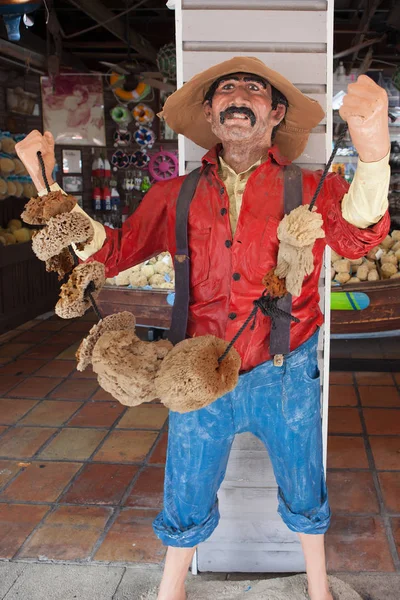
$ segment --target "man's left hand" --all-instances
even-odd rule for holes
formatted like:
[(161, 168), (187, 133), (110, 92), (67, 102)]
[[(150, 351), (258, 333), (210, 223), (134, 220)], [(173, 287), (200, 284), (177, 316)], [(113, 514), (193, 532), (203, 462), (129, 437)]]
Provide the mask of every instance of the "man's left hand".
[(342, 107), (340, 108), (339, 113), (343, 120), (347, 121), (351, 138), (362, 162), (377, 162), (386, 156), (390, 148), (390, 141), (388, 121), (388, 99), (386, 91), (366, 75), (360, 75), (355, 83), (349, 84), (347, 94), (344, 98)]

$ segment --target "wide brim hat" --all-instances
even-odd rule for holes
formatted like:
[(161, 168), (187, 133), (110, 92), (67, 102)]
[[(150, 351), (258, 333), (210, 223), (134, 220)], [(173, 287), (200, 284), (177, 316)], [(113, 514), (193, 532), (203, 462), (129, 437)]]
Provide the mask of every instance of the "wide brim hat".
[(213, 133), (205, 117), (203, 108), (204, 98), (212, 83), (223, 76), (235, 73), (250, 73), (264, 78), (287, 98), (289, 105), (284, 119), (278, 129), (274, 142), (278, 147), (281, 154), (289, 160), (294, 160), (302, 154), (307, 143), (310, 132), (324, 117), (324, 112), (319, 103), (300, 92), (292, 83), (275, 71), (269, 68), (259, 59), (252, 57), (235, 57), (229, 60), (216, 65), (204, 71), (193, 77), (167, 99), (162, 112), (157, 115), (164, 119), (172, 130), (183, 135), (205, 149), (209, 149), (221, 141)]

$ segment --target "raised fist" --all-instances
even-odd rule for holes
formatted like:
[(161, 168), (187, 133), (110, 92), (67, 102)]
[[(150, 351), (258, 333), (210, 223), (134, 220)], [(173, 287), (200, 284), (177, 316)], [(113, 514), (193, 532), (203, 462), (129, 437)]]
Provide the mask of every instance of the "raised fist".
[(351, 138), (361, 160), (365, 162), (377, 162), (386, 156), (390, 148), (390, 140), (388, 122), (388, 99), (386, 91), (366, 75), (360, 75), (355, 83), (349, 84), (347, 94), (344, 98), (342, 107), (340, 108), (339, 113), (343, 120), (347, 121)]
[(45, 132), (43, 136), (39, 131), (33, 130), (27, 137), (17, 144), (15, 148), (18, 156), (25, 166), (34, 184), (38, 191), (46, 188), (37, 154), (38, 150), (41, 152), (45, 166), (46, 174), (50, 186), (53, 183), (52, 174), (55, 165), (54, 142), (54, 138), (50, 132)]

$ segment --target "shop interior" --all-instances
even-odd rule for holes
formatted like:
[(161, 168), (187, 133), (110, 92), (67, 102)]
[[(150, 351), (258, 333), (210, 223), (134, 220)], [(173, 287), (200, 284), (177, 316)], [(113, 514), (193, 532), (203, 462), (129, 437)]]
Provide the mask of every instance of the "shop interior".
[[(18, 11), (19, 2), (0, 3), (0, 498), (0, 523), (5, 524), (6, 538), (0, 536), (0, 560), (28, 560), (161, 565), (166, 551), (153, 535), (151, 521), (160, 509), (167, 442), (167, 410), (159, 402), (128, 410), (99, 387), (94, 373), (75, 371), (75, 351), (97, 318), (91, 310), (82, 318), (64, 322), (53, 313), (61, 286), (56, 273), (48, 273), (31, 251), (32, 230), (19, 219), (25, 204), (37, 192), (15, 152), (15, 144), (33, 129), (52, 129), (56, 143), (55, 179), (95, 221), (117, 229), (136, 211), (147, 191), (156, 183), (179, 175), (178, 136), (156, 117), (168, 96), (176, 89), (175, 13), (172, 0), (117, 1), (67, 0), (26, 2), (25, 12)], [(341, 98), (367, 56), (369, 74), (389, 95), (390, 158), (391, 174), (389, 194), (390, 234), (379, 246), (357, 261), (333, 253), (325, 287), (331, 292), (331, 341), (328, 462), (328, 480), (335, 519), (327, 540), (328, 569), (345, 573), (349, 581), (355, 581), (357, 573), (368, 571), (387, 577), (400, 573), (400, 4), (394, 0), (334, 0), (333, 115), (333, 146), (343, 127), (338, 110)], [(107, 280), (98, 301), (102, 314), (128, 309), (135, 314), (143, 340), (159, 339), (169, 327), (174, 299), (174, 270), (171, 256), (166, 251)], [(358, 158), (347, 133), (331, 168), (352, 183)]]

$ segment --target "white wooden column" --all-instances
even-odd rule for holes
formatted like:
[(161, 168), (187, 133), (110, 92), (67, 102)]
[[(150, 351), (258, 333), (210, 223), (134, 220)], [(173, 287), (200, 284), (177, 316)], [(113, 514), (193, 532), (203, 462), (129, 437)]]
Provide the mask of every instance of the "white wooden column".
[[(296, 162), (301, 166), (314, 169), (323, 167), (331, 151), (332, 46), (333, 42), (333, 0), (175, 0), (178, 87), (197, 73), (234, 56), (255, 56), (286, 77), (302, 91), (320, 102), (327, 114), (326, 119), (312, 131), (308, 144), (303, 154)], [(221, 521), (211, 538), (201, 545), (197, 553), (197, 566), (200, 571), (255, 572), (287, 572), (304, 570), (304, 563), (297, 535), (287, 529), (277, 513), (277, 488), (267, 453), (260, 441), (251, 434), (239, 434), (234, 442), (225, 479), (219, 493)], [(329, 294), (324, 294), (324, 276), (320, 282), (321, 307), (325, 314), (325, 326), (321, 333), (319, 342), (319, 359), (322, 376), (321, 406), (323, 418), (324, 452), (326, 458), (329, 357)], [(198, 166), (205, 150), (179, 135), (180, 173), (186, 173)], [(325, 260), (330, 272), (330, 257), (326, 255)]]

